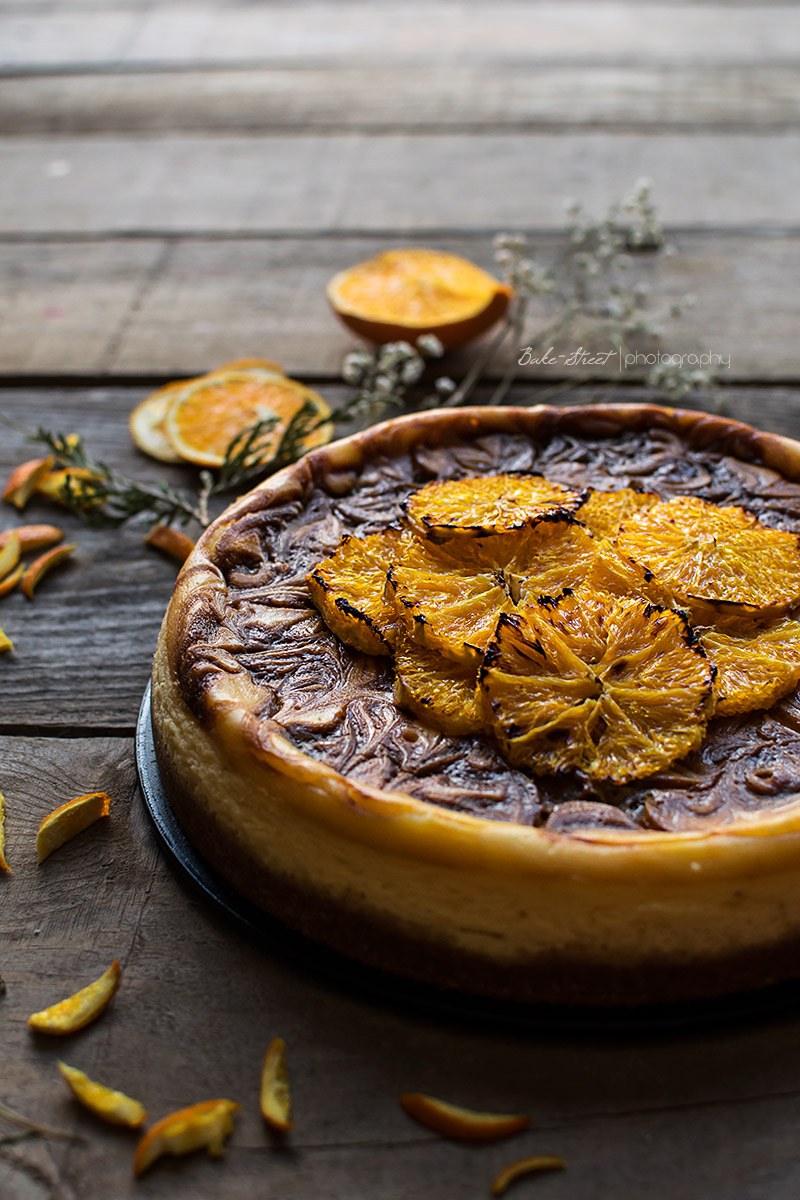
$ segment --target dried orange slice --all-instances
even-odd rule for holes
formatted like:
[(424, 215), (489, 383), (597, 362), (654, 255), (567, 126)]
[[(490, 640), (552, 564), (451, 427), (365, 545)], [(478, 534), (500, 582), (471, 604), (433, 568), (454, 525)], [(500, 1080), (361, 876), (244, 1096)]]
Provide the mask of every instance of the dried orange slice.
[(525, 1114), (499, 1114), (473, 1111), (422, 1093), (407, 1093), (400, 1096), (399, 1103), (406, 1113), (425, 1127), (446, 1137), (462, 1140), (479, 1141), (491, 1141), (506, 1138), (527, 1128), (531, 1119)]
[(233, 1131), (233, 1114), (242, 1108), (239, 1104), (226, 1099), (216, 1099), (198, 1103), (172, 1113), (158, 1121), (141, 1139), (134, 1155), (134, 1174), (139, 1177), (160, 1157), (166, 1154), (177, 1156), (205, 1147), (211, 1156), (220, 1158), (224, 1153), (224, 1141)]
[(716, 715), (725, 716), (768, 707), (800, 683), (800, 622), (785, 618), (768, 627), (737, 634), (711, 627), (698, 630), (702, 646), (717, 670), (715, 682)]
[(22, 592), (28, 599), (33, 600), (35, 589), (43, 577), (56, 566), (65, 561), (77, 547), (77, 542), (53, 547), (28, 565), (22, 577), (20, 587)]
[(688, 753), (701, 742), (713, 704), (713, 670), (683, 616), (634, 597), (618, 597), (584, 588), (556, 600), (527, 606), (521, 615), (501, 618), (481, 672), (481, 685), (492, 727), (511, 761), (543, 773), (577, 768), (591, 777), (620, 783), (649, 775)]
[(51, 457), (26, 461), (15, 468), (5, 485), (2, 496), (3, 500), (22, 511), (44, 477), (48, 475), (55, 461)]
[(65, 1035), (80, 1030), (93, 1021), (103, 1012), (119, 987), (121, 976), (119, 962), (115, 959), (110, 968), (98, 979), (73, 995), (49, 1008), (33, 1014), (28, 1019), (28, 1026), (36, 1032), (57, 1035)]
[(321, 396), (297, 382), (259, 368), (237, 368), (212, 374), (190, 383), (178, 393), (168, 408), (165, 423), (165, 432), (175, 451), (184, 459), (203, 466), (216, 467), (223, 463), (226, 451), (235, 437), (259, 421), (274, 420), (274, 427), (266, 433), (260, 443), (264, 460), (268, 461), (277, 448), (283, 433), (291, 421), (305, 406), (309, 407), (308, 432), (299, 440), (305, 450), (326, 443), (331, 437), (330, 409)]
[(490, 1186), (490, 1194), (493, 1198), (502, 1196), (515, 1181), (527, 1175), (564, 1169), (566, 1164), (561, 1157), (550, 1155), (537, 1155), (526, 1157), (515, 1161), (503, 1168), (495, 1177)]
[(85, 1073), (59, 1060), (57, 1065), (70, 1090), (77, 1100), (93, 1113), (109, 1123), (134, 1128), (140, 1126), (146, 1118), (147, 1112), (141, 1103), (120, 1092), (91, 1080)]
[(47, 548), (56, 544), (62, 540), (64, 535), (61, 529), (52, 525), (44, 524), (19, 526), (0, 534), (0, 550), (4, 549), (10, 539), (15, 536), (19, 538), (20, 552), (25, 553)]
[(657, 503), (625, 522), (616, 541), (620, 553), (650, 572), (671, 602), (690, 608), (697, 615), (710, 611), (709, 624), (714, 623), (714, 613), (740, 615), (744, 612), (777, 614), (800, 599), (800, 548), (797, 534), (770, 529), (739, 507), (714, 505), (695, 497), (681, 497)]
[(569, 521), (581, 502), (583, 497), (539, 476), (503, 474), (463, 480), (434, 481), (410, 496), (403, 506), (408, 521), (418, 535), (442, 543), (456, 537), (484, 538), (490, 535), (516, 532), (532, 527), (542, 521)]
[(38, 862), (41, 863), (53, 852), (99, 819), (108, 815), (110, 807), (110, 798), (106, 793), (100, 792), (81, 796), (61, 806), (52, 812), (41, 822), (37, 836), (37, 848)]
[(480, 732), (483, 724), (482, 712), (477, 691), (477, 666), (458, 664), (420, 646), (404, 633), (397, 636), (395, 655), (396, 672), (394, 693), (395, 703), (415, 715), (426, 724), (450, 735), (462, 735)]
[(291, 1101), (288, 1072), (286, 1064), (285, 1043), (282, 1038), (276, 1037), (271, 1042), (266, 1052), (263, 1063), (260, 1088), (260, 1110), (263, 1117), (270, 1126), (282, 1132), (287, 1132), (292, 1129), (291, 1110)]
[(10, 872), (10, 868), (5, 858), (5, 800), (1, 792), (0, 795), (0, 870)]
[(132, 411), (129, 418), (129, 431), (136, 446), (145, 453), (161, 462), (176, 463), (182, 460), (167, 436), (165, 425), (167, 413), (171, 404), (176, 397), (191, 381), (180, 381), (168, 384), (158, 389), (143, 400)]
[(579, 510), (578, 518), (596, 538), (615, 538), (622, 524), (637, 513), (650, 507), (658, 501), (659, 497), (654, 493), (642, 492), (626, 487), (613, 492), (593, 490)]
[(394, 559), (401, 534), (399, 530), (389, 529), (363, 538), (345, 535), (334, 553), (321, 563), (308, 575), (307, 580), (311, 596), (329, 628), (344, 642), (365, 653), (391, 654), (396, 618), (393, 604), (385, 598), (387, 568)]
[(194, 541), (186, 534), (173, 526), (161, 524), (156, 524), (148, 533), (144, 541), (174, 558), (181, 563), (185, 562), (195, 545)]
[(467, 260), (451, 254), (424, 248), (402, 248), (385, 252), (340, 272), (329, 281), (326, 291), (329, 302), (342, 321), (359, 336), (379, 345), (398, 340), (414, 342), (421, 334), (434, 334), (446, 349), (465, 343), (488, 329), (505, 314), (511, 295), (510, 288)]

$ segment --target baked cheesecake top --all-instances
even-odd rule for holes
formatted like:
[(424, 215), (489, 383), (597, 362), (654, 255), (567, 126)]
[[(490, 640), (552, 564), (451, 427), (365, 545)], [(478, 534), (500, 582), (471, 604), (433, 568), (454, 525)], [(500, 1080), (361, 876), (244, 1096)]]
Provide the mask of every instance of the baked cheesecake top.
[(797, 690), (769, 709), (712, 720), (700, 749), (657, 773), (625, 785), (589, 778), (576, 771), (534, 777), (515, 767), (482, 735), (447, 737), (406, 714), (393, 701), (393, 662), (348, 648), (328, 629), (312, 602), (306, 574), (335, 549), (345, 534), (364, 536), (393, 524), (407, 498), (431, 480), (483, 477), (506, 473), (536, 473), (575, 492), (589, 487), (611, 492), (630, 485), (663, 497), (694, 496), (718, 505), (739, 505), (769, 527), (800, 534), (800, 483), (774, 467), (794, 464), (782, 441), (721, 419), (636, 406), (588, 407), (565, 410), (471, 410), (407, 419), (404, 435), (382, 436), (383, 426), (364, 435), (361, 449), (342, 458), (331, 448), (316, 451), (288, 472), (289, 486), (263, 485), (217, 520), (201, 543), (224, 585), (199, 597), (185, 617), (177, 669), (184, 696), (200, 719), (210, 720), (208, 681), (219, 671), (244, 673), (257, 686), (256, 718), (281, 733), (300, 750), (357, 782), (489, 819), (544, 826), (566, 833), (590, 827), (665, 830), (700, 829), (800, 799), (800, 695)]

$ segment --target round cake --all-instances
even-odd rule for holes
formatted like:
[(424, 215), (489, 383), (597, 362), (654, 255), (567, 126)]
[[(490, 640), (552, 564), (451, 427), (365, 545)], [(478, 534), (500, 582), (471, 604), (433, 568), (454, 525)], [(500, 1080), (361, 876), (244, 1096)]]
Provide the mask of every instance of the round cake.
[[(568, 408), (477, 408), (411, 414), (315, 450), (238, 500), (205, 531), (180, 574), (160, 635), (153, 672), (152, 713), (159, 768), (171, 805), (194, 846), (240, 893), (296, 930), (360, 961), (439, 986), (522, 1001), (634, 1004), (723, 994), (800, 975), (800, 586), (800, 444), (719, 417), (641, 405), (594, 405)], [(533, 545), (548, 547), (547, 570), (535, 579), (517, 566)], [(470, 621), (468, 633), (447, 641), (461, 619)], [(667, 553), (679, 532), (684, 559)]]

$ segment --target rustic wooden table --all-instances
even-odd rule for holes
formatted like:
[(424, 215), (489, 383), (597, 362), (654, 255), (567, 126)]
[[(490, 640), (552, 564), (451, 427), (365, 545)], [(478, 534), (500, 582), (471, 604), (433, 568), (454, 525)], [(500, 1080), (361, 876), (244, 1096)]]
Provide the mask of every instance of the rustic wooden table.
[[(597, 210), (648, 174), (680, 254), (659, 266), (654, 284), (665, 298), (694, 290), (698, 305), (670, 348), (692, 347), (694, 337), (731, 358), (727, 412), (780, 432), (800, 435), (798, 156), (800, 12), (795, 4), (563, 3), (167, 3), (133, 0), (0, 0), (0, 409), (23, 422), (83, 432), (98, 454), (130, 473), (190, 481), (180, 468), (159, 472), (129, 444), (128, 411), (156, 383), (245, 355), (274, 357), (336, 399), (338, 362), (350, 343), (326, 309), (322, 284), (333, 271), (387, 245), (419, 242), (454, 248), (491, 266), (491, 232), (506, 227), (530, 230), (545, 254), (561, 243), (563, 197), (576, 195)], [(554, 1152), (567, 1158), (567, 1172), (520, 1183), (519, 1196), (685, 1200), (789, 1200), (800, 1186), (800, 1016), (783, 1014), (693, 1031), (510, 1032), (413, 1013), (341, 988), (252, 941), (186, 888), (158, 846), (137, 789), (132, 736), (161, 616), (176, 574), (170, 562), (141, 547), (141, 532), (93, 533), (63, 518), (80, 543), (74, 563), (45, 584), (33, 605), (16, 593), (3, 603), (2, 622), (18, 648), (0, 663), (0, 786), (6, 797), (10, 876), (0, 879), (0, 967), (8, 992), (0, 1001), (0, 1100), (76, 1133), (80, 1140), (13, 1139), (0, 1121), (0, 1196), (5, 1200), (121, 1200), (125, 1197), (446, 1200), (485, 1196), (494, 1170), (517, 1153)], [(59, 1056), (143, 1100), (154, 1117), (211, 1095), (232, 1096), (244, 1105), (225, 1161), (165, 1161), (135, 1185), (130, 1173), (134, 1137), (102, 1126), (68, 1100), (54, 1064)], [(533, 1127), (514, 1144), (477, 1148), (442, 1141), (413, 1125), (396, 1104), (402, 1090), (425, 1090), (479, 1108), (530, 1112)], [(95, 978), (117, 956), (125, 983), (107, 1015), (63, 1045), (28, 1035), (25, 1017)], [(114, 796), (112, 816), (37, 868), (33, 840), (41, 816), (66, 799), (96, 788)], [(285, 1145), (270, 1139), (256, 1110), (259, 1066), (266, 1042), (278, 1032), (288, 1041), (297, 1126)], [(0, 433), (2, 475), (29, 453), (20, 434)], [(30, 519), (53, 520), (54, 509), (36, 501)], [(521, 384), (514, 396), (528, 402), (535, 388)]]

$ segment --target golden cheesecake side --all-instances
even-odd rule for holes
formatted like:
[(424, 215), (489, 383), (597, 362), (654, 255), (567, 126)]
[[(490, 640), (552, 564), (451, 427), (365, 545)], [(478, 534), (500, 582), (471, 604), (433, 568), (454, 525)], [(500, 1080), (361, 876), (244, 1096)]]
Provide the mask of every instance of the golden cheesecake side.
[(160, 771), (176, 815), (199, 850), (243, 894), (291, 926), (356, 958), (430, 982), (513, 999), (601, 1003), (631, 1003), (716, 994), (800, 974), (800, 802), (746, 814), (724, 826), (677, 832), (594, 828), (567, 834), (442, 808), (399, 791), (381, 790), (352, 779), (299, 749), (261, 714), (266, 693), (226, 645), (224, 551), (227, 531), (257, 526), (272, 509), (302, 503), (310, 488), (322, 484), (332, 496), (347, 494), (366, 461), (387, 460), (417, 444), (435, 445), (497, 431), (545, 439), (568, 430), (610, 437), (630, 429), (670, 429), (695, 446), (723, 445), (727, 452), (776, 470), (787, 479), (800, 479), (800, 445), (720, 418), (635, 405), (574, 408), (473, 409), (400, 418), (318, 450), (239, 500), (205, 532), (181, 574), (161, 632), (153, 674), (153, 720)]

